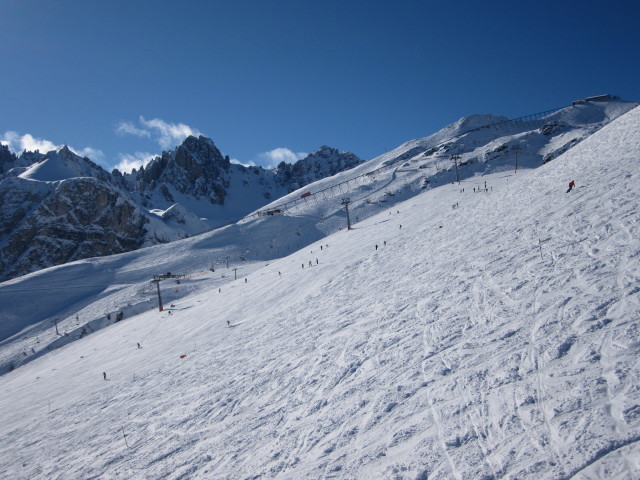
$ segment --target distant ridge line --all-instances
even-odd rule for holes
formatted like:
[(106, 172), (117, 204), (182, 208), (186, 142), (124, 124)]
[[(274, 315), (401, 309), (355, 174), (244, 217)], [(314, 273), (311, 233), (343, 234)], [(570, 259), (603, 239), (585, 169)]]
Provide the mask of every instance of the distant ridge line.
[[(342, 192), (341, 186), (353, 182), (357, 182), (358, 179), (367, 180), (374, 177), (378, 174), (391, 168), (400, 162), (407, 161), (406, 153), (397, 158), (370, 172), (352, 177), (299, 199), (293, 199), (271, 207), (267, 209), (262, 209), (255, 212), (242, 218), (239, 222), (247, 221), (253, 218), (257, 218), (265, 215), (267, 211), (282, 210), (286, 210), (297, 207), (299, 204), (307, 202), (307, 198), (313, 198), (315, 201), (315, 195), (322, 194), (326, 199), (327, 193), (334, 195), (333, 189), (337, 188)], [(511, 125), (521, 127), (529, 126), (533, 127), (544, 118), (565, 108), (576, 105), (574, 104), (563, 107), (560, 107), (515, 118), (500, 121), (467, 130), (425, 147), (426, 148), (433, 148), (444, 144), (454, 139), (459, 138), (470, 133), (484, 129), (493, 128), (500, 129), (507, 128)]]

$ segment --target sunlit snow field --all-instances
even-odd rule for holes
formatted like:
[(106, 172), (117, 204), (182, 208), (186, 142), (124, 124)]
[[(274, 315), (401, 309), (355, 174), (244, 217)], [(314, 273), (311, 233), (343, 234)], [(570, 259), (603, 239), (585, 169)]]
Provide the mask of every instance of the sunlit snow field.
[[(378, 479), (640, 479), (640, 255), (640, 110), (636, 107), (549, 164), (533, 170), (503, 172), (429, 190), (326, 238), (306, 232), (312, 244), (283, 258), (243, 265), (236, 273), (219, 263), (211, 273), (212, 251), (198, 252), (198, 237), (157, 249), (158, 255), (192, 259), (187, 273), (205, 272), (180, 282), (161, 282), (167, 308), (161, 313), (154, 306), (154, 286), (133, 294), (126, 276), (153, 275), (162, 259), (140, 252), (53, 269), (41, 282), (6, 282), (0, 286), (1, 307), (8, 312), (55, 309), (56, 289), (73, 289), (96, 300), (82, 308), (83, 317), (97, 318), (130, 302), (126, 319), (39, 357), (0, 378), (0, 477), (10, 479), (166, 478), (213, 479)], [(26, 329), (20, 348), (29, 349), (39, 336), (54, 335), (51, 324), (44, 330)], [(245, 238), (235, 253), (264, 247), (266, 236)], [(287, 218), (259, 219), (266, 232), (271, 222), (288, 222)], [(60, 324), (61, 329), (75, 329), (73, 315)], [(576, 181), (575, 191), (565, 193), (570, 180)]]

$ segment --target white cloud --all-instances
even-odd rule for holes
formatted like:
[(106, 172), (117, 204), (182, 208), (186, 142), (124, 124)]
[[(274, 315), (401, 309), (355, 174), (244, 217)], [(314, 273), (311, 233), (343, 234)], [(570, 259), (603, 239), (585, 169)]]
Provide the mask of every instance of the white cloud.
[(256, 163), (252, 161), (246, 162), (242, 162), (239, 160), (235, 158), (230, 158), (230, 163), (235, 164), (241, 165), (245, 167), (257, 166), (257, 164)]
[(19, 135), (16, 131), (6, 131), (3, 135), (1, 143), (8, 146), (11, 151), (20, 154), (23, 150), (32, 151), (39, 150), (42, 154), (52, 150), (54, 150), (58, 147), (53, 143), (45, 139), (39, 139), (34, 137), (30, 134)]
[[(49, 140), (36, 138), (29, 133), (21, 135), (14, 131), (6, 131), (0, 140), (0, 143), (7, 145), (12, 152), (19, 154), (23, 151), (38, 151), (43, 154), (56, 149), (60, 147)], [(105, 155), (101, 150), (90, 147), (79, 149), (69, 146), (72, 151), (81, 156), (87, 157), (98, 163), (104, 161)]]
[(16, 142), (18, 136), (17, 132), (11, 131), (6, 131), (0, 140), (0, 144), (4, 145), (9, 146), (10, 150), (15, 152), (16, 150), (13, 146)]
[(120, 162), (115, 166), (120, 172), (125, 173), (130, 173), (134, 168), (138, 169), (143, 166), (144, 166), (152, 159), (157, 155), (146, 152), (136, 152), (133, 154), (127, 154), (123, 153), (119, 154)]
[(164, 149), (170, 148), (180, 143), (187, 137), (191, 135), (197, 136), (201, 134), (198, 130), (182, 123), (170, 123), (158, 118), (148, 120), (141, 116), (138, 118), (139, 126), (135, 125), (131, 122), (121, 122), (116, 127), (116, 133), (123, 135), (132, 135), (140, 137), (152, 137)]
[(140, 123), (145, 126), (155, 131), (156, 139), (162, 148), (169, 148), (181, 142), (190, 135), (196, 136), (201, 135), (199, 131), (183, 123), (169, 123), (157, 118), (150, 120), (145, 120), (143, 116), (140, 116)]
[(71, 147), (68, 147), (77, 154), (81, 156), (86, 157), (98, 163), (102, 162), (105, 158), (104, 152), (99, 149), (95, 149), (91, 147), (86, 147), (80, 150), (75, 149)]
[(307, 156), (307, 153), (301, 152), (296, 153), (287, 148), (279, 147), (267, 152), (260, 153), (258, 156), (259, 161), (269, 167), (274, 167), (283, 161), (287, 163), (293, 163)]
[(120, 122), (116, 128), (116, 132), (122, 135), (127, 134), (142, 137), (150, 137), (151, 133), (149, 130), (142, 129), (137, 127), (131, 122)]

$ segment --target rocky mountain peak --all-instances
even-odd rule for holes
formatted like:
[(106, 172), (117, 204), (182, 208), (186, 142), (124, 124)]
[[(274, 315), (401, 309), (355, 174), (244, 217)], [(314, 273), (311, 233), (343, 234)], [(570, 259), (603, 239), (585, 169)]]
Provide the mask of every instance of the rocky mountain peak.
[(172, 151), (164, 151), (162, 155), (151, 160), (144, 168), (133, 174), (138, 190), (150, 192), (158, 189), (166, 200), (173, 201), (167, 185), (171, 185), (176, 191), (186, 195), (192, 195), (197, 199), (204, 197), (208, 199), (211, 204), (224, 204), (226, 183), (225, 174), (229, 171), (230, 161), (228, 157), (224, 157), (214, 144), (212, 140), (203, 136), (189, 136), (178, 146)]
[(326, 145), (322, 145), (319, 149), (309, 155), (312, 156), (329, 157), (333, 155), (340, 153), (337, 149), (330, 147)]
[(56, 149), (56, 152), (61, 156), (65, 157), (70, 158), (75, 155), (69, 148), (67, 145), (62, 145)]
[(224, 158), (211, 139), (201, 135), (200, 137), (191, 136), (187, 137), (180, 146), (176, 147), (176, 161), (178, 161), (178, 157), (184, 157), (188, 156), (198, 163), (203, 164), (213, 162), (217, 163), (224, 168), (228, 165), (229, 160)]
[(342, 171), (350, 169), (364, 162), (352, 152), (346, 151), (341, 152), (334, 148), (324, 145), (317, 150), (291, 165), (281, 162), (276, 169), (280, 184), (290, 183), (289, 191), (292, 191), (322, 178), (334, 175)]

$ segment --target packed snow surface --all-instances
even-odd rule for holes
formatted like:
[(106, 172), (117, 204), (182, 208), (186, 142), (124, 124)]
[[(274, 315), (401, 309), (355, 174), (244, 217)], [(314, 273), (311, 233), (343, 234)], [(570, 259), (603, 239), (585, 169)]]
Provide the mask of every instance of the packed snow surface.
[[(60, 312), (55, 293), (78, 288), (77, 305), (86, 299), (78, 321), (69, 311), (58, 327), (63, 331), (77, 329), (86, 319), (101, 317), (117, 304), (130, 307), (124, 320), (41, 356), (0, 377), (0, 478), (20, 479), (46, 478), (335, 479), (640, 479), (640, 216), (640, 110), (636, 107), (550, 163), (535, 170), (504, 172), (432, 189), (355, 224), (283, 258), (243, 266), (240, 275), (217, 262), (215, 272), (208, 271), (211, 240), (193, 238), (147, 251), (62, 266), (0, 285), (0, 308), (29, 317), (29, 306), (43, 319)], [(202, 275), (160, 282), (169, 307), (160, 313), (152, 304), (156, 287), (130, 294), (142, 271), (148, 277), (173, 255), (191, 268), (200, 263)], [(58, 338), (50, 321), (45, 329), (13, 315), (0, 348), (39, 349), (37, 341)], [(238, 236), (246, 226), (234, 226), (238, 251), (262, 248), (276, 230), (297, 228), (285, 216), (260, 219), (250, 239)], [(577, 188), (565, 192), (572, 179)]]

